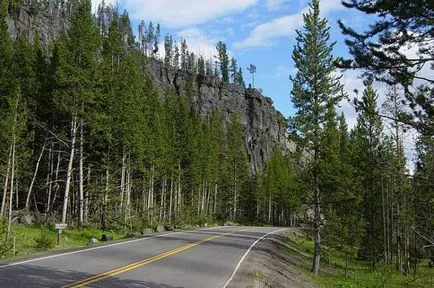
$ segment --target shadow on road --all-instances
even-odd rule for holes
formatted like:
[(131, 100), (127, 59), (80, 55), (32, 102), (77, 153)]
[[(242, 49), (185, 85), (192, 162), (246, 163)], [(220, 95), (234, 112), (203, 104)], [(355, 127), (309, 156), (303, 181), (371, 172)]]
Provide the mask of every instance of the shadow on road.
[[(30, 265), (22, 265), (18, 266), (8, 267), (0, 270), (0, 287), (26, 287), (39, 288), (60, 287), (94, 276), (91, 274), (68, 270), (69, 271), (63, 271)], [(145, 288), (183, 288), (183, 287), (160, 284), (153, 282), (122, 279), (116, 277), (112, 277), (99, 282), (97, 282), (87, 287), (103, 287), (116, 288), (120, 287)]]

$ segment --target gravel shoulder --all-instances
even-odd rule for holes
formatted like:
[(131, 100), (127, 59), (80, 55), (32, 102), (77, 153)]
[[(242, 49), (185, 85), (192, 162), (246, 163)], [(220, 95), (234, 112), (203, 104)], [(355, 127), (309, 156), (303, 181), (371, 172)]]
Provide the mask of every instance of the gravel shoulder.
[(291, 247), (291, 242), (288, 235), (296, 230), (288, 230), (278, 234), (269, 236), (261, 241), (253, 248), (244, 261), (234, 278), (228, 286), (233, 288), (250, 287), (296, 288), (303, 287), (309, 288), (318, 287), (306, 273), (303, 267), (308, 267), (311, 260), (301, 252), (299, 253)]

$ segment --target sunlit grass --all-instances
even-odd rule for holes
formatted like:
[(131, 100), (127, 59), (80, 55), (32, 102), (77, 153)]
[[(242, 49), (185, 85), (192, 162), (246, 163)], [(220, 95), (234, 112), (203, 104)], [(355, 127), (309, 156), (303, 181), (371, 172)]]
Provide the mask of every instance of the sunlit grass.
[(299, 263), (299, 267), (312, 277), (316, 283), (322, 287), (332, 287), (340, 288), (346, 287), (350, 288), (363, 287), (402, 287), (417, 288), (434, 287), (427, 261), (418, 264), (416, 276), (411, 274), (404, 276), (393, 267), (389, 267), (384, 265), (379, 265), (374, 272), (369, 262), (363, 261), (359, 261), (350, 256), (348, 260), (348, 270), (347, 277), (345, 277), (345, 267), (346, 263), (345, 254), (339, 251), (325, 248), (327, 257), (323, 257), (321, 265), (321, 272), (319, 276), (315, 276), (310, 272), (310, 268), (313, 251), (313, 241), (307, 236), (300, 233), (290, 232), (288, 235), (290, 242), (285, 251)]

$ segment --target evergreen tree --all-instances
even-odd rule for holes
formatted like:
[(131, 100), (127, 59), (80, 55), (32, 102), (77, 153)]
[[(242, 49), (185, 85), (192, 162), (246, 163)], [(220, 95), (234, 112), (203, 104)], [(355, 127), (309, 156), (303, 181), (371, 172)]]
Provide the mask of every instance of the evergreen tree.
[(218, 53), (218, 58), (220, 70), (221, 75), (223, 82), (229, 83), (229, 57), (227, 53), (227, 48), (225, 43), (221, 41), (220, 41), (216, 44), (216, 48)]
[(237, 80), (239, 83), (238, 76), (238, 72), (237, 60), (233, 57), (232, 56), (229, 68), (229, 70), (231, 82), (237, 84)]
[[(252, 87), (255, 88), (255, 76), (257, 69), (255, 65), (251, 64), (247, 67), (247, 69), (252, 76)], [(250, 88), (250, 85), (249, 86)]]
[(312, 199), (311, 203), (314, 213), (313, 227), (315, 244), (312, 271), (315, 275), (319, 273), (322, 226), (323, 225), (321, 217), (324, 197), (320, 181), (321, 158), (325, 148), (322, 142), (326, 129), (327, 124), (334, 121), (334, 113), (330, 113), (342, 98), (342, 87), (338, 78), (333, 75), (334, 69), (332, 51), (334, 44), (329, 44), (329, 28), (326, 19), (320, 18), (319, 0), (313, 0), (308, 13), (304, 14), (304, 32), (297, 31), (297, 43), (294, 49), (292, 57), (298, 70), (296, 76), (290, 79), (293, 83), (292, 100), (296, 109), (295, 123), (302, 139), (306, 149), (312, 153), (312, 157), (309, 169), (309, 187), (311, 187)]
[[(401, 85), (405, 90), (406, 104), (412, 108), (414, 114), (404, 113), (397, 119), (414, 127), (422, 133), (430, 135), (434, 135), (434, 122), (433, 118), (434, 112), (434, 105), (431, 100), (434, 81), (433, 77), (420, 75), (421, 68), (429, 64), (433, 70), (432, 62), (434, 47), (432, 40), (433, 29), (432, 22), (434, 15), (434, 10), (430, 1), (423, 0), (407, 1), (383, 0), (379, 1), (359, 0), (342, 1), (345, 7), (357, 10), (368, 15), (377, 15), (381, 17), (365, 31), (361, 33), (339, 21), (342, 32), (350, 38), (345, 41), (353, 59), (341, 61), (340, 66), (352, 69), (363, 69), (365, 77), (382, 81), (390, 85)], [(409, 48), (418, 50), (410, 56), (408, 52)], [(415, 90), (416, 81), (423, 85)]]
[(381, 173), (380, 166), (380, 149), (382, 141), (382, 131), (383, 129), (381, 120), (378, 115), (377, 100), (378, 97), (370, 82), (363, 93), (362, 101), (364, 106), (363, 112), (358, 116), (356, 127), (354, 133), (355, 142), (353, 148), (355, 152), (354, 166), (357, 167), (357, 173), (361, 180), (363, 188), (363, 202), (362, 202), (366, 226), (364, 238), (362, 242), (362, 248), (361, 253), (366, 257), (370, 259), (374, 269), (381, 250), (382, 241), (381, 188), (381, 181), (380, 177)]
[(165, 55), (164, 62), (166, 66), (168, 66), (172, 65), (174, 56), (173, 53), (173, 41), (172, 36), (167, 35), (166, 34), (164, 43), (165, 51)]
[[(64, 111), (71, 118), (70, 135), (70, 156), (66, 179), (62, 217), (62, 223), (66, 222), (67, 213), (70, 188), (71, 184), (74, 159), (77, 139), (79, 130), (82, 137), (85, 118), (95, 95), (96, 59), (99, 47), (99, 41), (98, 32), (94, 25), (91, 15), (91, 1), (87, 0), (82, 0), (74, 4), (73, 11), (71, 18), (71, 27), (68, 31), (67, 37), (63, 37), (57, 44), (58, 46), (59, 56), (56, 60), (56, 95), (58, 108)], [(80, 212), (79, 223), (82, 223), (83, 217), (82, 213), (83, 205), (83, 190), (80, 190)], [(83, 155), (80, 153), (79, 161), (83, 161)], [(82, 163), (80, 163), (80, 174), (82, 174)]]

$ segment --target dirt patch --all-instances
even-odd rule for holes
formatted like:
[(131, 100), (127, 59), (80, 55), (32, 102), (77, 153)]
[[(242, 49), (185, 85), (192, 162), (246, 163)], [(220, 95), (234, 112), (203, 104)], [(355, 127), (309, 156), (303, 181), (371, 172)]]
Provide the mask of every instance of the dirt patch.
[(275, 235), (271, 235), (257, 244), (248, 255), (228, 287), (234, 288), (247, 287), (297, 288), (302, 287), (310, 288), (317, 287), (305, 272), (302, 267), (309, 266), (310, 258), (300, 251), (298, 253), (294, 251), (287, 233), (294, 233), (286, 231), (282, 234)]

